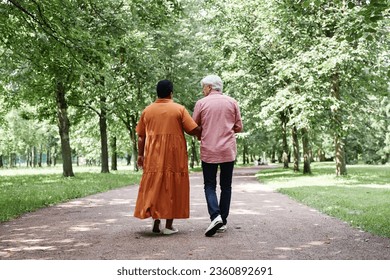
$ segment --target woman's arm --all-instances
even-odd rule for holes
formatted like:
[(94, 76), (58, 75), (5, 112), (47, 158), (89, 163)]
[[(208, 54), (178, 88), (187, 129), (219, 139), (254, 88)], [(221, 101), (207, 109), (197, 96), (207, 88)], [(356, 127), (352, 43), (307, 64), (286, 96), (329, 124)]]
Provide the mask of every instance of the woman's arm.
[(198, 138), (199, 141), (201, 137), (201, 127), (199, 126), (197, 127), (191, 131), (187, 133), (190, 135), (195, 136)]
[(141, 168), (143, 168), (144, 156), (144, 150), (146, 139), (146, 135), (141, 135), (143, 136), (138, 136), (138, 152), (137, 165)]

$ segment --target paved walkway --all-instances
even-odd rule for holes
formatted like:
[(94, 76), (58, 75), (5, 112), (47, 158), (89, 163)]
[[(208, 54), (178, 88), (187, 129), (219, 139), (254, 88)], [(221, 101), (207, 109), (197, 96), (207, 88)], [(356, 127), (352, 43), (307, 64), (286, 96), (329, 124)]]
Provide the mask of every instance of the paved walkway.
[(175, 220), (175, 226), (181, 231), (177, 234), (170, 236), (155, 235), (151, 233), (151, 219), (141, 220), (132, 217), (138, 186), (131, 186), (75, 200), (27, 214), (13, 221), (0, 224), (0, 259), (6, 260), (17, 259), (92, 260), (109, 259), (116, 260), (133, 259), (137, 260), (150, 259), (221, 259), (306, 260), (334, 259), (338, 260), (357, 259), (390, 260), (390, 239), (378, 237), (350, 227), (345, 223), (294, 201), (272, 190), (268, 190), (256, 180), (254, 175), (265, 166), (235, 169), (232, 203), (227, 232), (208, 238), (203, 235), (209, 221), (203, 190), (201, 173), (191, 174), (191, 218), (186, 220)]

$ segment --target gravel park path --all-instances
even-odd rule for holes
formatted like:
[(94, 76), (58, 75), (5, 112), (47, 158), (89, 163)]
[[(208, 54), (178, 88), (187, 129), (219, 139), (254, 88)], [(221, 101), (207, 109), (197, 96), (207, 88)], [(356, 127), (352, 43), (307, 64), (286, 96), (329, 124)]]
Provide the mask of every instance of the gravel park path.
[(71, 201), (23, 215), (19, 218), (9, 222), (0, 223), (0, 259), (5, 260), (128, 260), (146, 260), (150, 259), (173, 260), (209, 260), (333, 260), (390, 260), (390, 239), (376, 236), (351, 227), (346, 223), (328, 216), (301, 204), (274, 190), (268, 189), (256, 180), (255, 174), (265, 166), (258, 166), (247, 168), (237, 168), (234, 175), (231, 211), (228, 221), (228, 230), (224, 233), (218, 233), (212, 237), (205, 237), (204, 232), (210, 221), (208, 215), (203, 190), (203, 179), (201, 173), (191, 174), (191, 218), (184, 220), (175, 220), (174, 225), (180, 232), (170, 236), (156, 235), (151, 232), (152, 219), (140, 220), (132, 217), (138, 186), (134, 185)]

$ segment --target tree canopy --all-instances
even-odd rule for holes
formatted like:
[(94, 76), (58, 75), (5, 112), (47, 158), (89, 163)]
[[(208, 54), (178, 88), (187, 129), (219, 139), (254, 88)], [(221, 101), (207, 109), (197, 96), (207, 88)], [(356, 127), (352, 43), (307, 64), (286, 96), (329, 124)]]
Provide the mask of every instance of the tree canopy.
[[(260, 158), (264, 161), (282, 162), (286, 168), (292, 161), (294, 170), (299, 171), (303, 162), (303, 173), (310, 173), (310, 162), (314, 160), (335, 160), (336, 175), (347, 174), (346, 164), (361, 161), (368, 163), (388, 163), (390, 159), (390, 87), (389, 24), (390, 0), (356, 0), (228, 0), (169, 0), (149, 1), (145, 0), (35, 1), (9, 0), (0, 2), (0, 165), (15, 166), (19, 161), (34, 166), (38, 155), (44, 154), (48, 165), (61, 158), (64, 176), (73, 176), (72, 164), (79, 158), (100, 163), (102, 172), (109, 172), (109, 156), (136, 157), (137, 152), (135, 128), (142, 110), (156, 98), (155, 85), (160, 79), (170, 79), (174, 84), (174, 98), (190, 111), (201, 96), (200, 81), (207, 74), (219, 74), (223, 80), (225, 92), (239, 101), (245, 132), (238, 135), (239, 160), (247, 163)], [(197, 159), (197, 142), (188, 137), (192, 161)]]

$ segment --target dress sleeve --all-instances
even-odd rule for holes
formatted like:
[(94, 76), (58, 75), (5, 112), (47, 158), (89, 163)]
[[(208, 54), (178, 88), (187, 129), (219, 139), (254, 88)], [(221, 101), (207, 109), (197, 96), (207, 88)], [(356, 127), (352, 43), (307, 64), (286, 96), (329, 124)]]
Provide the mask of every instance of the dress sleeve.
[(182, 122), (184, 131), (188, 133), (189, 132), (193, 130), (197, 127), (198, 127), (197, 123), (193, 120), (191, 116), (185, 108), (183, 106)]
[(137, 125), (136, 130), (137, 134), (140, 136), (145, 136), (146, 134), (145, 121), (144, 116), (144, 112), (142, 112), (141, 117)]

